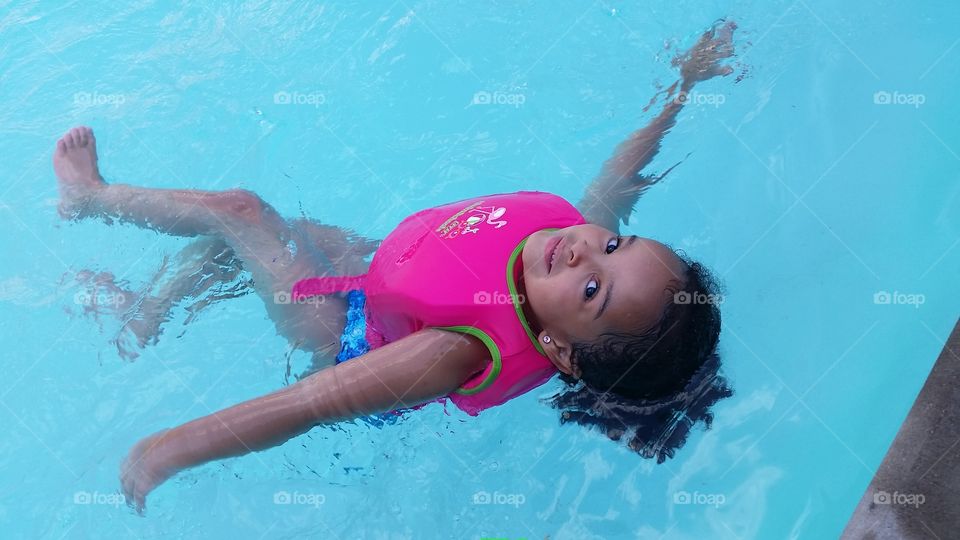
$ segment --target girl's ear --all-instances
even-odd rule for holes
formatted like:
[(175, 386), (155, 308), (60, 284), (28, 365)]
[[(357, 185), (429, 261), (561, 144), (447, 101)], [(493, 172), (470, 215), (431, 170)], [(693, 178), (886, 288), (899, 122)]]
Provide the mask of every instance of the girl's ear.
[[(564, 340), (551, 335), (545, 330), (538, 336), (540, 344), (547, 356), (560, 372), (580, 378), (581, 374), (580, 370), (573, 362), (572, 349), (572, 345)], [(547, 343), (544, 339), (545, 336), (549, 338)]]

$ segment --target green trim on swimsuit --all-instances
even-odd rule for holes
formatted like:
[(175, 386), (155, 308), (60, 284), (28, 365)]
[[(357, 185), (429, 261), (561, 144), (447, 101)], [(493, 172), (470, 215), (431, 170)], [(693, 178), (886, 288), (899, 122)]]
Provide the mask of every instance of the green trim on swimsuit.
[(458, 388), (455, 393), (463, 395), (472, 395), (482, 391), (489, 387), (499, 375), (502, 369), (502, 363), (501, 354), (497, 346), (490, 336), (478, 328), (471, 326), (450, 326), (446, 327), (431, 327), (433, 328), (469, 334), (480, 339), (491, 353), (493, 367), (490, 372), (479, 385), (471, 388)]
[[(506, 274), (508, 287), (511, 297), (517, 299), (517, 287), (514, 281), (514, 269), (516, 260), (520, 255), (529, 237), (528, 235), (519, 244), (512, 253), (508, 261)], [(534, 335), (523, 312), (522, 303), (514, 301), (514, 307), (519, 320), (532, 344), (541, 355), (547, 355)], [(550, 231), (560, 230), (559, 228), (547, 228), (541, 230)], [(525, 302), (529, 298), (524, 298)]]
[[(432, 327), (438, 329), (470, 334), (480, 339), (491, 353), (493, 368), (480, 384), (472, 388), (459, 388), (454, 392), (461, 395), (472, 395), (480, 392), (492, 385), (502, 370), (502, 361), (501, 354), (496, 344), (490, 336), (478, 328), (471, 326), (451, 326), (447, 327)], [(529, 236), (519, 243), (509, 257), (506, 270), (507, 283), (511, 298), (517, 299), (517, 288), (513, 277), (516, 260), (520, 256)], [(545, 352), (534, 335), (524, 315), (521, 302), (513, 301), (514, 307), (520, 323), (524, 329), (526, 334), (537, 351), (546, 357)], [(550, 231), (559, 230), (559, 228), (547, 228), (542, 230)]]

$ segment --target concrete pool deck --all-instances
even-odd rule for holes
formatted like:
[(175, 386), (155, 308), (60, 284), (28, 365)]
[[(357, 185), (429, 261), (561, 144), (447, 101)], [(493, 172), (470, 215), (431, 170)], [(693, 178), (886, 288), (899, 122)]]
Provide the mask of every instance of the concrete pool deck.
[(842, 538), (851, 540), (898, 539), (938, 539), (957, 538), (960, 533), (960, 321), (954, 328), (898, 433), (845, 529)]

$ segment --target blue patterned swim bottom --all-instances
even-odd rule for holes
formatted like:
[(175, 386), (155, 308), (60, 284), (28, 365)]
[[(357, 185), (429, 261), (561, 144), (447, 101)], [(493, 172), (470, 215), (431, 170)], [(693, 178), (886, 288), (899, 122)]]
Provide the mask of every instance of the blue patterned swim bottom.
[[(354, 289), (347, 292), (347, 299), (348, 305), (345, 326), (340, 338), (341, 348), (336, 357), (336, 365), (367, 353), (371, 349), (366, 337), (366, 322), (364, 308), (366, 297), (362, 289)], [(365, 422), (375, 427), (381, 427), (385, 424), (394, 424), (401, 418), (401, 414), (412, 409), (400, 408), (389, 412), (360, 418)]]
[(353, 358), (364, 354), (371, 349), (366, 339), (366, 322), (364, 308), (366, 297), (362, 289), (353, 289), (346, 294), (348, 303), (345, 326), (340, 338), (341, 348), (336, 357), (336, 365)]

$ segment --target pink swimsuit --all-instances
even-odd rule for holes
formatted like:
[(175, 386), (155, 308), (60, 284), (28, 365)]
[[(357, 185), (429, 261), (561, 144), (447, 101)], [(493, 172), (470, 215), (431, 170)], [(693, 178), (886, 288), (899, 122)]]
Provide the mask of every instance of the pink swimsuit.
[(586, 223), (583, 217), (566, 199), (545, 192), (523, 191), (472, 198), (420, 211), (406, 218), (380, 243), (366, 275), (305, 278), (293, 285), (293, 298), (358, 289), (365, 293), (366, 339), (372, 349), (428, 327), (467, 333), (481, 339), (490, 351), (491, 361), (485, 370), (475, 375), (447, 397), (467, 414), (476, 415), (483, 409), (499, 405), (544, 383), (556, 373), (556, 368), (544, 354), (521, 309), (522, 297), (517, 292), (516, 281), (522, 274), (521, 252), (528, 236), (540, 230), (561, 228)]

